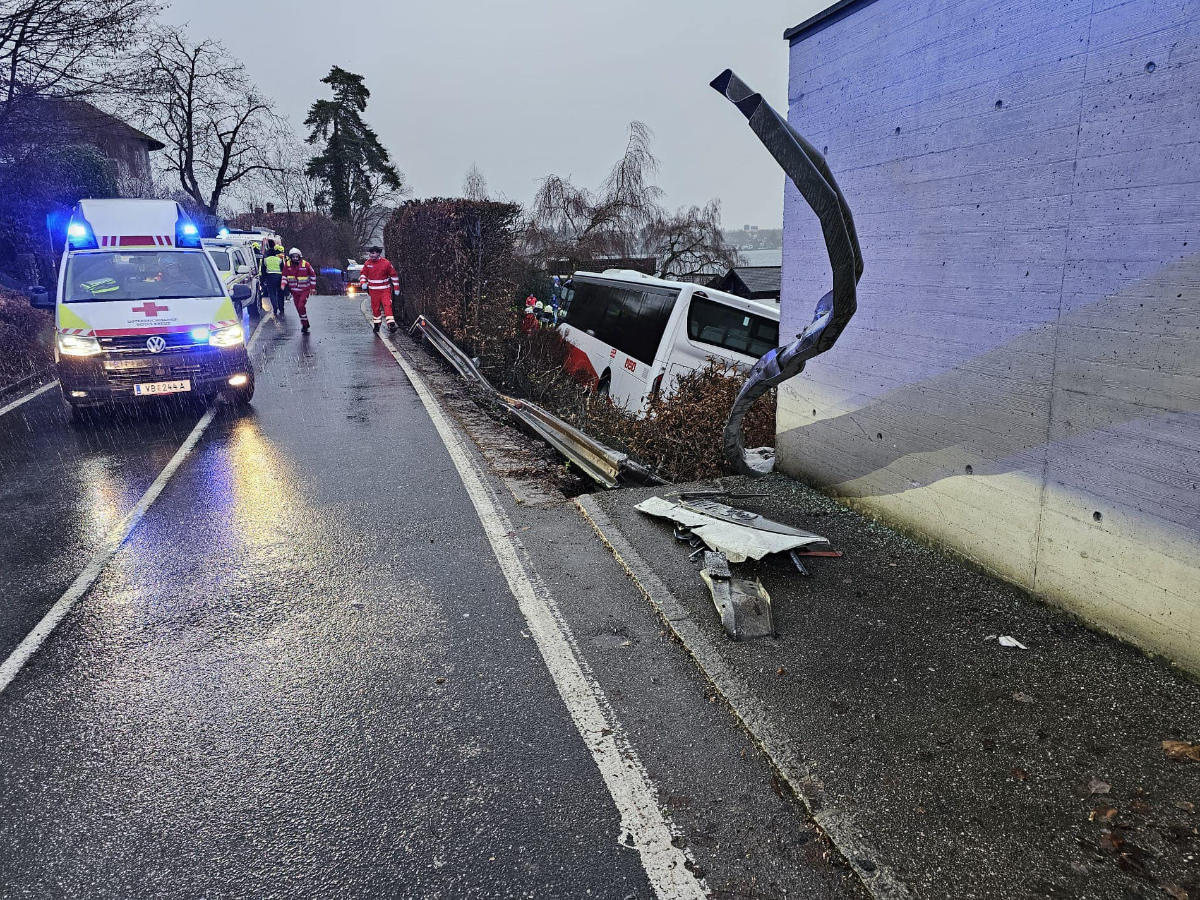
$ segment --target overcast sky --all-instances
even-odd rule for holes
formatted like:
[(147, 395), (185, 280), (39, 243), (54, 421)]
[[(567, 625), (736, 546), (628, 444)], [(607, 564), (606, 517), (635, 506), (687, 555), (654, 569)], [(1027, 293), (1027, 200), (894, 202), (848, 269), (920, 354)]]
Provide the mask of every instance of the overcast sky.
[(730, 67), (781, 111), (786, 111), (787, 45), (781, 33), (830, 4), (825, 0), (647, 0), (481, 2), (372, 0), (174, 0), (164, 16), (174, 24), (188, 23), (191, 38), (216, 37), (245, 63), (253, 79), (300, 131), (309, 104), (327, 89), (319, 81), (334, 63), (364, 76), (372, 94), (366, 115), (418, 196), (459, 195), (468, 166), (478, 164), (492, 192), (526, 203), (544, 174), (560, 173), (591, 187), (597, 185), (623, 150), (628, 122), (637, 119), (650, 125), (661, 166), (658, 180), (671, 206), (721, 199), (725, 226), (780, 227), (783, 176), (733, 107), (707, 85), (723, 68)]

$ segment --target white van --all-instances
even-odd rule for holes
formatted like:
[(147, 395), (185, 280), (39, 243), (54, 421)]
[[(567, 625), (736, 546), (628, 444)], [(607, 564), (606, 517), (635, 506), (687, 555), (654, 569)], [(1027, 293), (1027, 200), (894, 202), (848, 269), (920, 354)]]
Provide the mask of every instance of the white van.
[(607, 270), (602, 273), (576, 272), (562, 302), (559, 331), (572, 348), (566, 367), (583, 378), (593, 380), (597, 390), (633, 412), (643, 411), (650, 398), (661, 391), (670, 392), (679, 376), (703, 367), (712, 357), (749, 369), (761, 356), (778, 346), (780, 307), (775, 302), (750, 300), (695, 284), (663, 280), (628, 270)]
[[(243, 284), (250, 290), (252, 298), (259, 295), (258, 273), (259, 261), (253, 248), (248, 242), (242, 243), (232, 240), (217, 238), (204, 238), (201, 244), (216, 266), (225, 287), (229, 293), (237, 284)], [(235, 299), (235, 310), (240, 320), (243, 304)], [(246, 304), (253, 312), (257, 312), (254, 302)]]
[(44, 289), (30, 289), (33, 306), (55, 310), (55, 362), (64, 399), (74, 408), (105, 403), (134, 401), (170, 394), (213, 394), (225, 390), (247, 403), (254, 393), (254, 375), (234, 301), (249, 300), (249, 288), (237, 284), (227, 291), (211, 258), (202, 248), (199, 231), (175, 201), (132, 199), (80, 200), (66, 228), (66, 243), (61, 260), (56, 295), (52, 300)]

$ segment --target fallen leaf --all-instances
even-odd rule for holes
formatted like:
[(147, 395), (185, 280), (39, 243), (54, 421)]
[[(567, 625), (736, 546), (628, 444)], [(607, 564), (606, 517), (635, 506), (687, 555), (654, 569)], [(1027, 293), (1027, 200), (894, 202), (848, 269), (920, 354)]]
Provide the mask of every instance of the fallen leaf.
[(1178, 761), (1189, 761), (1200, 762), (1200, 743), (1171, 740), (1163, 740), (1162, 747), (1168, 757)]
[(1111, 806), (1101, 805), (1092, 810), (1089, 816), (1089, 821), (1111, 821), (1117, 813), (1117, 809)]
[(1011, 770), (1011, 774), (1014, 779), (1021, 782), (1027, 781), (1028, 773), (1024, 768), (1016, 767)]
[(1000, 635), (998, 638), (998, 642), (1000, 646), (1025, 650), (1029, 648), (1013, 637), (1008, 635)]
[(446, 680), (444, 676), (439, 676), (435, 678), (435, 683), (441, 685), (439, 684), (444, 684)]
[(1148, 802), (1140, 799), (1133, 799), (1130, 804), (1130, 809), (1134, 814), (1145, 816), (1150, 814), (1152, 808)]
[(1034, 698), (1031, 696), (1022, 692), (1015, 692), (1012, 696), (1015, 701), (1028, 704), (1031, 704), (1035, 702)]
[(1195, 812), (1195, 804), (1188, 801), (1176, 800), (1171, 804), (1176, 808), (1188, 812)]
[(1163, 891), (1174, 900), (1190, 900), (1188, 892), (1178, 885), (1172, 884), (1163, 885)]
[(1125, 839), (1118, 833), (1108, 829), (1106, 829), (1101, 832), (1099, 843), (1102, 850), (1114, 853), (1120, 852), (1121, 848), (1125, 843)]
[(781, 666), (777, 670), (776, 674), (781, 677), (786, 676), (787, 672), (785, 668)]

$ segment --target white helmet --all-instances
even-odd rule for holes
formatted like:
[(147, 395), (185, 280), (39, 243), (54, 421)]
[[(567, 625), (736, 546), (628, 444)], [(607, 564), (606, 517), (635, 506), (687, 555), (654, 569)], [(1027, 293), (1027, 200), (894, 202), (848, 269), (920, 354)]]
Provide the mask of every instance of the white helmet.
[(298, 248), (294, 247), (288, 251), (289, 258), (291, 256), (302, 256), (301, 252)]

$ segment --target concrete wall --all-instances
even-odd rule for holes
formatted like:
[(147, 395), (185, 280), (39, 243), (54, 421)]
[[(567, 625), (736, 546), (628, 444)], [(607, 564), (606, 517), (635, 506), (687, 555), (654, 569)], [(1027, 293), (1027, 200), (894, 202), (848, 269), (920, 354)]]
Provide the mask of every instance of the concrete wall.
[[(826, 153), (856, 216), (865, 262), (858, 313), (835, 348), (782, 388), (779, 404), (780, 468), (826, 486), (883, 517), (949, 545), (1006, 577), (1112, 631), (1200, 672), (1200, 2), (1188, 0), (875, 0), (792, 39), (789, 121)], [(785, 203), (783, 334), (799, 332), (830, 280), (828, 258), (813, 215), (789, 183)]]

